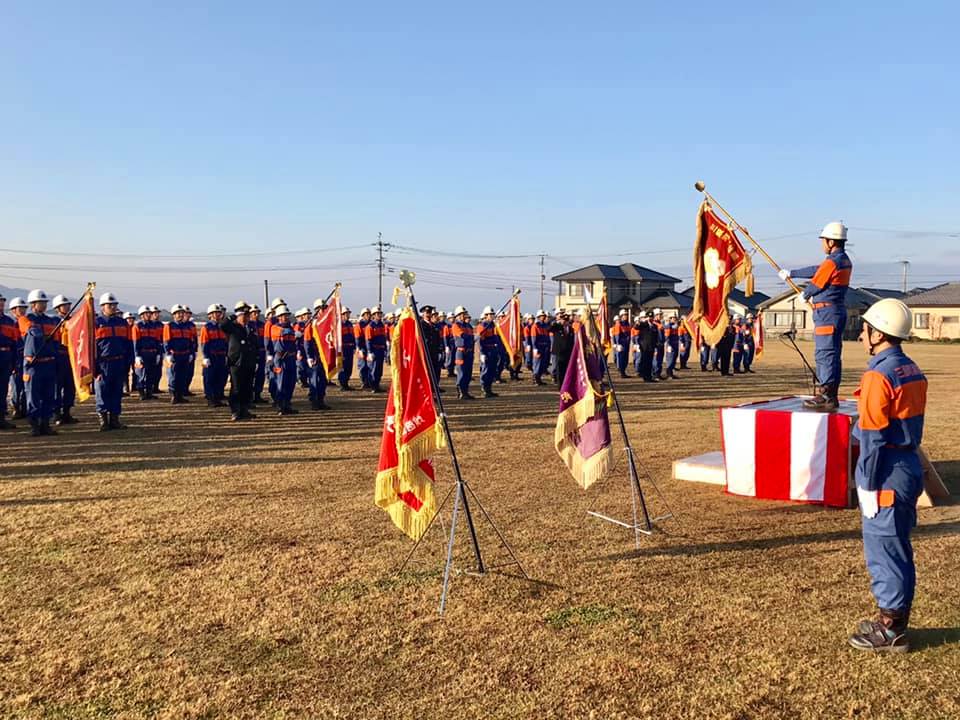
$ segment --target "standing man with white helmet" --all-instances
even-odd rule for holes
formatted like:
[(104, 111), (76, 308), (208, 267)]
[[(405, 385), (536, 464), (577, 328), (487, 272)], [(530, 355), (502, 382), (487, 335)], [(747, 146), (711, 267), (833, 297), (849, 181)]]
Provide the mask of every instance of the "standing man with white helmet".
[(536, 321), (531, 325), (530, 332), (533, 360), (533, 383), (538, 386), (543, 385), (542, 376), (549, 372), (551, 361), (551, 327), (545, 310), (538, 309)]
[(134, 346), (134, 368), (137, 378), (137, 384), (140, 400), (146, 400), (154, 398), (155, 376), (159, 375), (159, 362), (162, 357), (162, 324), (153, 322), (151, 318), (153, 313), (150, 306), (143, 305), (138, 308), (138, 319), (131, 329), (131, 336)]
[(622, 308), (610, 329), (611, 342), (614, 355), (614, 363), (622, 379), (628, 377), (627, 371), (630, 350), (632, 329), (629, 320), (629, 311)]
[(168, 390), (171, 396), (171, 404), (180, 404), (188, 402), (185, 396), (192, 379), (192, 357), (197, 337), (195, 325), (189, 321), (186, 308), (178, 302), (171, 307), (172, 320), (164, 326), (163, 337), (163, 349), (166, 359), (168, 383)]
[(0, 430), (16, 429), (15, 425), (6, 420), (8, 405), (9, 382), (13, 373), (18, 371), (17, 368), (21, 352), (22, 340), (17, 322), (5, 314), (6, 298), (0, 292)]
[(471, 395), (469, 391), (472, 375), (475, 341), (473, 326), (470, 322), (470, 316), (465, 307), (457, 306), (453, 312), (455, 319), (451, 327), (451, 334), (454, 344), (454, 359), (458, 399), (463, 400), (472, 400), (476, 397)]
[(356, 337), (357, 368), (361, 381), (362, 389), (370, 389), (370, 366), (367, 362), (366, 328), (371, 318), (370, 309), (365, 307), (361, 309), (359, 320), (354, 328)]
[(275, 320), (271, 327), (271, 354), (274, 359), (273, 373), (276, 377), (276, 405), (278, 409), (278, 415), (291, 415), (298, 413), (292, 406), (292, 398), (297, 381), (297, 345), (296, 332), (290, 321), (291, 313), (287, 305), (281, 305), (275, 308)]
[(213, 304), (207, 307), (208, 321), (201, 328), (199, 338), (199, 346), (201, 357), (203, 388), (208, 407), (220, 407), (224, 406), (225, 389), (228, 372), (227, 367), (227, 338), (220, 325), (224, 317), (224, 313), (220, 304)]
[(338, 382), (341, 390), (350, 391), (354, 389), (349, 385), (349, 381), (352, 375), (354, 358), (357, 346), (357, 339), (352, 321), (350, 320), (351, 308), (344, 306), (341, 315), (342, 366), (338, 376)]
[(499, 363), (499, 340), (495, 318), (495, 312), (492, 306), (485, 306), (482, 312), (482, 320), (478, 325), (476, 333), (480, 352), (480, 379), (483, 391), (484, 397), (488, 398), (497, 397), (497, 393), (493, 392), (492, 385), (496, 380)]
[(118, 310), (118, 300), (114, 294), (109, 292), (101, 295), (99, 301), (101, 313), (95, 321), (96, 344), (94, 383), (97, 413), (99, 414), (101, 431), (118, 429), (122, 427), (119, 421), (124, 387), (134, 355), (130, 327)]
[(26, 399), (26, 408), (32, 429), (32, 436), (55, 435), (56, 431), (50, 427), (50, 421), (54, 413), (57, 376), (56, 359), (58, 341), (53, 336), (58, 323), (45, 313), (48, 303), (48, 297), (44, 291), (37, 289), (29, 294), (27, 300), (30, 310), (27, 314), (19, 319), (20, 330), (24, 340), (24, 384)]
[(380, 383), (382, 378), (387, 348), (387, 328), (383, 321), (382, 307), (378, 305), (372, 309), (371, 318), (364, 331), (365, 343), (367, 355), (366, 359), (368, 367), (370, 390), (375, 393), (383, 392)]
[(846, 253), (847, 229), (842, 222), (830, 222), (823, 229), (820, 238), (826, 258), (819, 265), (790, 270), (780, 270), (779, 275), (782, 281), (792, 277), (812, 278), (802, 292), (803, 299), (810, 303), (813, 311), (816, 371), (819, 384), (819, 395), (803, 404), (810, 409), (828, 412), (838, 409), (838, 391), (841, 380), (841, 363), (842, 337), (847, 318), (845, 299), (852, 272), (852, 263)]
[(12, 397), (13, 413), (13, 419), (27, 418), (25, 384), (23, 378), (24, 373), (23, 358), (24, 338), (21, 318), (25, 318), (29, 308), (28, 303), (21, 297), (17, 296), (12, 298), (9, 305), (12, 318), (17, 325), (20, 338), (15, 367), (12, 377), (13, 381), (13, 393)]
[(908, 307), (897, 299), (884, 299), (874, 304), (864, 313), (860, 343), (871, 357), (858, 389), (858, 421), (855, 431), (860, 443), (855, 479), (861, 510), (865, 561), (871, 580), (871, 590), (879, 610), (878, 619), (861, 621), (848, 643), (859, 650), (906, 652), (909, 646), (906, 634), (916, 585), (916, 574), (910, 535), (916, 523), (916, 502), (923, 488), (923, 475), (918, 450), (922, 440), (927, 389), (927, 381), (920, 369), (902, 350), (901, 343), (910, 336), (912, 316)]
[[(63, 341), (63, 332), (56, 332), (57, 348), (57, 380), (55, 421), (57, 425), (74, 424), (79, 421), (71, 415), (71, 409), (75, 405), (76, 391), (72, 368), (66, 346)], [(57, 314), (57, 322), (65, 322), (73, 305), (67, 296), (60, 294), (53, 298), (52, 305)]]
[(266, 348), (264, 342), (265, 324), (261, 317), (261, 309), (255, 304), (251, 304), (247, 316), (247, 323), (257, 347), (257, 361), (254, 373), (253, 386), (252, 404), (258, 404), (265, 403), (262, 394), (266, 379)]

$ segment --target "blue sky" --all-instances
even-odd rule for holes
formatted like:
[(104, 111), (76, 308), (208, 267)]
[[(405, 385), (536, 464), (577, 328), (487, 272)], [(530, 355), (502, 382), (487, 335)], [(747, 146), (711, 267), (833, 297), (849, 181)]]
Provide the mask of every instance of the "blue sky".
[[(0, 284), (74, 293), (90, 278), (133, 302), (209, 304), (262, 297), (263, 278), (295, 305), (306, 303), (340, 279), (354, 309), (375, 299), (374, 242), (379, 231), (393, 244), (479, 257), (388, 252), (389, 268), (420, 267), (419, 294), (441, 305), (497, 303), (512, 282), (524, 288), (525, 307), (537, 305), (538, 258), (504, 256), (547, 254), (548, 276), (594, 261), (635, 261), (688, 279), (698, 177), (787, 266), (818, 260), (817, 231), (827, 220), (842, 219), (850, 226), (856, 285), (898, 286), (901, 259), (911, 260), (911, 286), (960, 276), (960, 221), (956, 213), (960, 148), (955, 31), (960, 13), (952, 3), (683, 4), (489, 3), (468, 8), (451, 3), (369, 3), (353, 8), (323, 3), (79, 3), (7, 2), (0, 36)], [(762, 272), (759, 287), (770, 292), (783, 288), (771, 273)]]

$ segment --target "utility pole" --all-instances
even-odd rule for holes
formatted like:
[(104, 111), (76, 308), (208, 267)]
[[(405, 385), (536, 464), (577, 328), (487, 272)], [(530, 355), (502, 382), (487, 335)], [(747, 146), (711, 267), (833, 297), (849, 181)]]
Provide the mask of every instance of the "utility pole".
[(902, 292), (906, 295), (908, 288), (907, 283), (908, 269), (910, 262), (906, 260), (900, 261), (903, 269), (902, 280)]
[(391, 245), (382, 241), (382, 233), (378, 232), (378, 239), (375, 245), (376, 245), (378, 253), (377, 265), (378, 269), (378, 304), (382, 305), (382, 283), (385, 265), (384, 252), (389, 249)]
[(263, 282), (264, 286), (264, 314), (269, 310), (269, 291), (268, 280), (265, 278)]
[(539, 307), (544, 309), (544, 292), (545, 270), (545, 255), (541, 254), (539, 257), (540, 275), (540, 283), (539, 287), (540, 291), (540, 303)]

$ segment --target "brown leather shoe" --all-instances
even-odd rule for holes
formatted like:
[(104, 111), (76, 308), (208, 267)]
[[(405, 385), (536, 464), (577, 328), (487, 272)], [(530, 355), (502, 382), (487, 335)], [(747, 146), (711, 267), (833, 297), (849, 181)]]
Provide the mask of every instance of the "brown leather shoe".
[(900, 612), (881, 609), (878, 620), (865, 620), (858, 623), (857, 632), (848, 638), (848, 644), (856, 649), (866, 651), (904, 653), (909, 651), (910, 647), (906, 632), (910, 612)]

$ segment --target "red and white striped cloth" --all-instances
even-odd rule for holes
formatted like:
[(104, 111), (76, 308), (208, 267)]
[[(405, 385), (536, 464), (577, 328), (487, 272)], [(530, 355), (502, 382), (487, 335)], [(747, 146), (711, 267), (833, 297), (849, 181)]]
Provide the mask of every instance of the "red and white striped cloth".
[(848, 490), (851, 474), (852, 428), (857, 419), (856, 401), (842, 401), (839, 413), (822, 413), (804, 410), (802, 406), (803, 397), (791, 397), (721, 409), (721, 430), (726, 477), (726, 491), (731, 494), (766, 499), (816, 503), (839, 507), (849, 507), (850, 497)]

